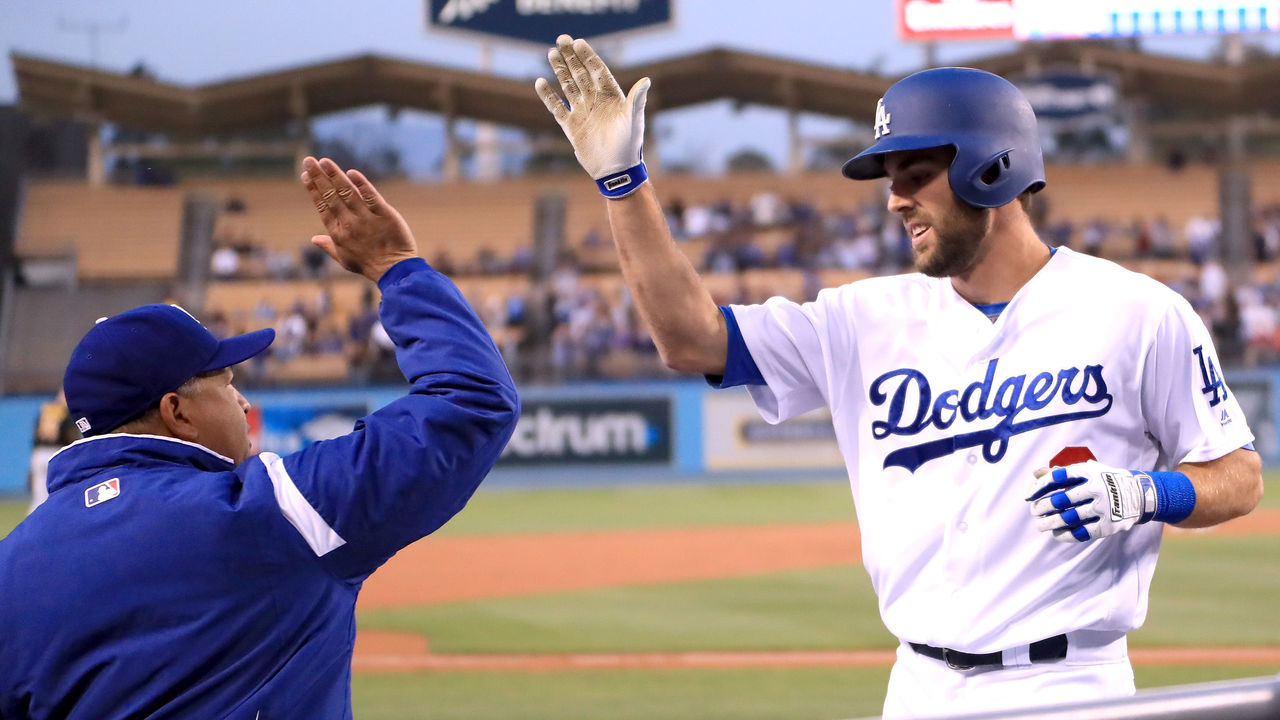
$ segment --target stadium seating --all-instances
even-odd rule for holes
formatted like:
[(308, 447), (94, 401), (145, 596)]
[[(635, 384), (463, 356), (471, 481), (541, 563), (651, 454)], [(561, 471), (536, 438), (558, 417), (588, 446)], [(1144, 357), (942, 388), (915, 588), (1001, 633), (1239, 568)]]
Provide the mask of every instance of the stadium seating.
[[(183, 196), (190, 191), (206, 191), (223, 200), (234, 197), (243, 202), (244, 212), (221, 215), (215, 235), (222, 238), (249, 237), (269, 250), (298, 253), (313, 234), (323, 231), (299, 185), (290, 179), (247, 179), (234, 181), (193, 180), (168, 188), (110, 186), (97, 189), (78, 182), (37, 182), (30, 185), (18, 249), (21, 255), (59, 254), (73, 248), (79, 256), (81, 278), (163, 277), (174, 273)], [(380, 189), (402, 212), (417, 234), (424, 256), (431, 258), (442, 250), (463, 259), (486, 247), (504, 259), (530, 244), (536, 198), (549, 192), (566, 197), (565, 235), (572, 247), (592, 230), (608, 238), (604, 204), (592, 185), (576, 175), (508, 180), (491, 184), (418, 184), (396, 179), (379, 183)], [(853, 207), (879, 192), (874, 184), (856, 184), (824, 172), (793, 178), (772, 174), (750, 174), (711, 178), (675, 174), (663, 178), (663, 196), (694, 204), (730, 200), (743, 205), (756, 192), (771, 191), (782, 197), (802, 197), (820, 209)]]
[[(268, 251), (297, 255), (312, 235), (322, 230), (300, 187), (290, 179), (246, 179), (234, 181), (191, 180), (176, 187), (92, 187), (80, 182), (36, 182), (29, 187), (17, 249), (20, 256), (76, 254), (82, 279), (164, 278), (174, 273), (183, 195), (190, 191), (206, 191), (223, 200), (234, 197), (244, 202), (244, 212), (221, 214), (215, 236), (221, 239), (250, 238)], [(530, 245), (536, 197), (558, 193), (566, 198), (565, 238), (592, 264), (613, 264), (604, 204), (591, 185), (574, 175), (506, 180), (496, 183), (420, 184), (394, 179), (379, 184), (385, 195), (399, 207), (416, 232), (425, 257), (433, 258), (443, 250), (464, 266), (483, 248), (505, 261)], [(1050, 187), (1045, 196), (1052, 223), (1067, 218), (1078, 226), (1097, 218), (1123, 228), (1137, 219), (1166, 218), (1180, 243), (1181, 229), (1192, 216), (1217, 217), (1218, 202), (1215, 167), (1194, 164), (1175, 172), (1160, 164), (1049, 167)], [(762, 190), (784, 198), (802, 198), (820, 211), (850, 210), (865, 202), (879, 203), (884, 186), (877, 183), (852, 183), (829, 171), (792, 177), (761, 172), (713, 178), (676, 174), (661, 178), (664, 202), (678, 198), (688, 206), (727, 200), (741, 207)], [(1280, 162), (1266, 160), (1251, 167), (1255, 202), (1269, 202), (1280, 197)], [(787, 238), (783, 233), (761, 233), (756, 240), (765, 251), (773, 250)], [(606, 241), (599, 248), (580, 248), (581, 240), (593, 231)], [(1129, 250), (1122, 239), (1114, 236), (1106, 254), (1122, 256)], [(705, 246), (694, 244), (685, 249), (699, 263)]]
[[(223, 206), (234, 200), (235, 211), (220, 212), (215, 230), (216, 242), (252, 245), (259, 254), (285, 258), (287, 273), (267, 264), (250, 268), (244, 279), (215, 279), (208, 288), (204, 315), (222, 314), (233, 332), (273, 322), (297, 304), (314, 309), (323, 287), (328, 293), (328, 319), (344, 330), (371, 290), (367, 282), (330, 268), (317, 279), (299, 267), (311, 235), (324, 231), (299, 184), (289, 178), (251, 178), (236, 180), (189, 179), (174, 187), (91, 187), (79, 182), (35, 182), (29, 187), (17, 248), (20, 256), (76, 255), (79, 277), (85, 281), (164, 280), (175, 275), (183, 198), (188, 192), (208, 192)], [(605, 203), (589, 182), (576, 175), (520, 178), (493, 183), (421, 184), (400, 180), (379, 181), (379, 187), (415, 230), (422, 255), (431, 261), (448, 254), (458, 286), (484, 316), (500, 346), (514, 347), (524, 330), (505, 323), (510, 300), (526, 295), (530, 281), (522, 268), (487, 275), (477, 257), (485, 251), (504, 269), (520, 256), (528, 260), (538, 197), (554, 193), (566, 199), (565, 244), (576, 256), (578, 287), (595, 289), (607, 305), (616, 306), (625, 291), (608, 229)], [(1097, 219), (1115, 228), (1101, 252), (1169, 284), (1195, 284), (1199, 271), (1186, 258), (1182, 229), (1193, 216), (1218, 216), (1217, 169), (1191, 165), (1174, 172), (1162, 164), (1104, 166), (1050, 166), (1050, 189), (1043, 195), (1050, 225), (1069, 219), (1078, 229)], [(848, 213), (883, 202), (883, 183), (852, 183), (831, 171), (791, 177), (763, 172), (712, 178), (678, 174), (662, 176), (661, 191), (664, 203), (678, 200), (687, 207), (725, 202), (742, 209), (760, 192), (773, 193), (780, 202), (801, 201), (821, 213)], [(869, 271), (822, 268), (811, 276), (796, 268), (758, 268), (740, 272), (703, 272), (706, 284), (717, 302), (760, 301), (775, 294), (803, 300), (816, 290), (869, 276)], [(271, 369), (280, 383), (342, 379), (348, 365), (344, 354), (296, 357)], [(1178, 258), (1133, 258), (1134, 242), (1127, 228), (1157, 218), (1165, 218), (1180, 250)], [(1280, 197), (1280, 161), (1264, 160), (1251, 167), (1255, 205), (1274, 204)], [(756, 230), (750, 242), (771, 259), (794, 238), (794, 228), (778, 227)], [(679, 246), (699, 270), (716, 239), (707, 235), (679, 238)], [(636, 359), (611, 351), (604, 364), (606, 371), (624, 373), (638, 365)], [(1265, 263), (1254, 270), (1257, 283), (1276, 283), (1280, 269)]]
[(184, 190), (175, 188), (90, 186), (82, 182), (39, 182), (27, 189), (16, 249), (18, 256), (75, 256), (80, 277), (115, 280), (134, 278), (168, 278), (175, 275)]

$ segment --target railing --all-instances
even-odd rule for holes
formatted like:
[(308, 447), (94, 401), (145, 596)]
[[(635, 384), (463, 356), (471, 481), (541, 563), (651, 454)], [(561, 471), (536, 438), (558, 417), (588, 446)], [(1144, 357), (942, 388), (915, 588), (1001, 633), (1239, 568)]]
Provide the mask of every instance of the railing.
[(1029, 720), (1272, 720), (1280, 717), (1280, 675), (1250, 679), (1193, 684), (1141, 691), (1134, 696), (1121, 699), (1083, 702), (1029, 709), (947, 716), (948, 720), (1011, 720), (1015, 718)]

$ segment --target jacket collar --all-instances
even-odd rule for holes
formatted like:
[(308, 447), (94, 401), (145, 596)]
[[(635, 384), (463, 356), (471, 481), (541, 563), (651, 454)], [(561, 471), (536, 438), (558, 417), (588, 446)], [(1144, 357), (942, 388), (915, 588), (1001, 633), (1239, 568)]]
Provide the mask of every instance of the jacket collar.
[(48, 487), (50, 491), (88, 479), (101, 471), (113, 468), (138, 468), (168, 465), (185, 465), (201, 471), (227, 471), (236, 467), (233, 460), (197, 444), (173, 438), (159, 436), (117, 433), (85, 438), (72, 443), (56, 453), (49, 461)]

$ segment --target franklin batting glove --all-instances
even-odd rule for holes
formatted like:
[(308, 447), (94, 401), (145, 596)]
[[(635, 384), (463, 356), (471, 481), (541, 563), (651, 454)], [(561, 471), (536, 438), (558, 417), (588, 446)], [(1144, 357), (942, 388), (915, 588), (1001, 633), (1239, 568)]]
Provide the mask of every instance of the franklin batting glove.
[(609, 198), (621, 198), (632, 193), (648, 179), (642, 159), (642, 145), (644, 133), (644, 108), (650, 81), (647, 77), (637, 81), (626, 96), (604, 62), (586, 41), (562, 35), (557, 38), (557, 45), (548, 54), (548, 59), (564, 94), (563, 100), (544, 78), (535, 80), (535, 89), (568, 138), (581, 165), (596, 181), (602, 193)]
[(1052, 532), (1055, 539), (1067, 542), (1084, 542), (1126, 531), (1137, 525), (1154, 520), (1169, 523), (1179, 523), (1190, 515), (1195, 503), (1195, 489), (1184, 474), (1176, 472), (1145, 472), (1112, 468), (1093, 460), (1064, 467), (1048, 468), (1037, 471), (1028, 501), (1038, 529), (1043, 532)]

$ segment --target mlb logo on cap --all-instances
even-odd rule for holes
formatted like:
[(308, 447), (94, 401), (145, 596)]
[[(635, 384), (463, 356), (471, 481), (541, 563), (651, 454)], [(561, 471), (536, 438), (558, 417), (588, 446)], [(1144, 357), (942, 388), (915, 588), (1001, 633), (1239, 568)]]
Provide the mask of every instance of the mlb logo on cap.
[(120, 495), (120, 482), (119, 478), (113, 478), (109, 480), (95, 485), (85, 490), (85, 507), (92, 507), (103, 502), (116, 498)]

